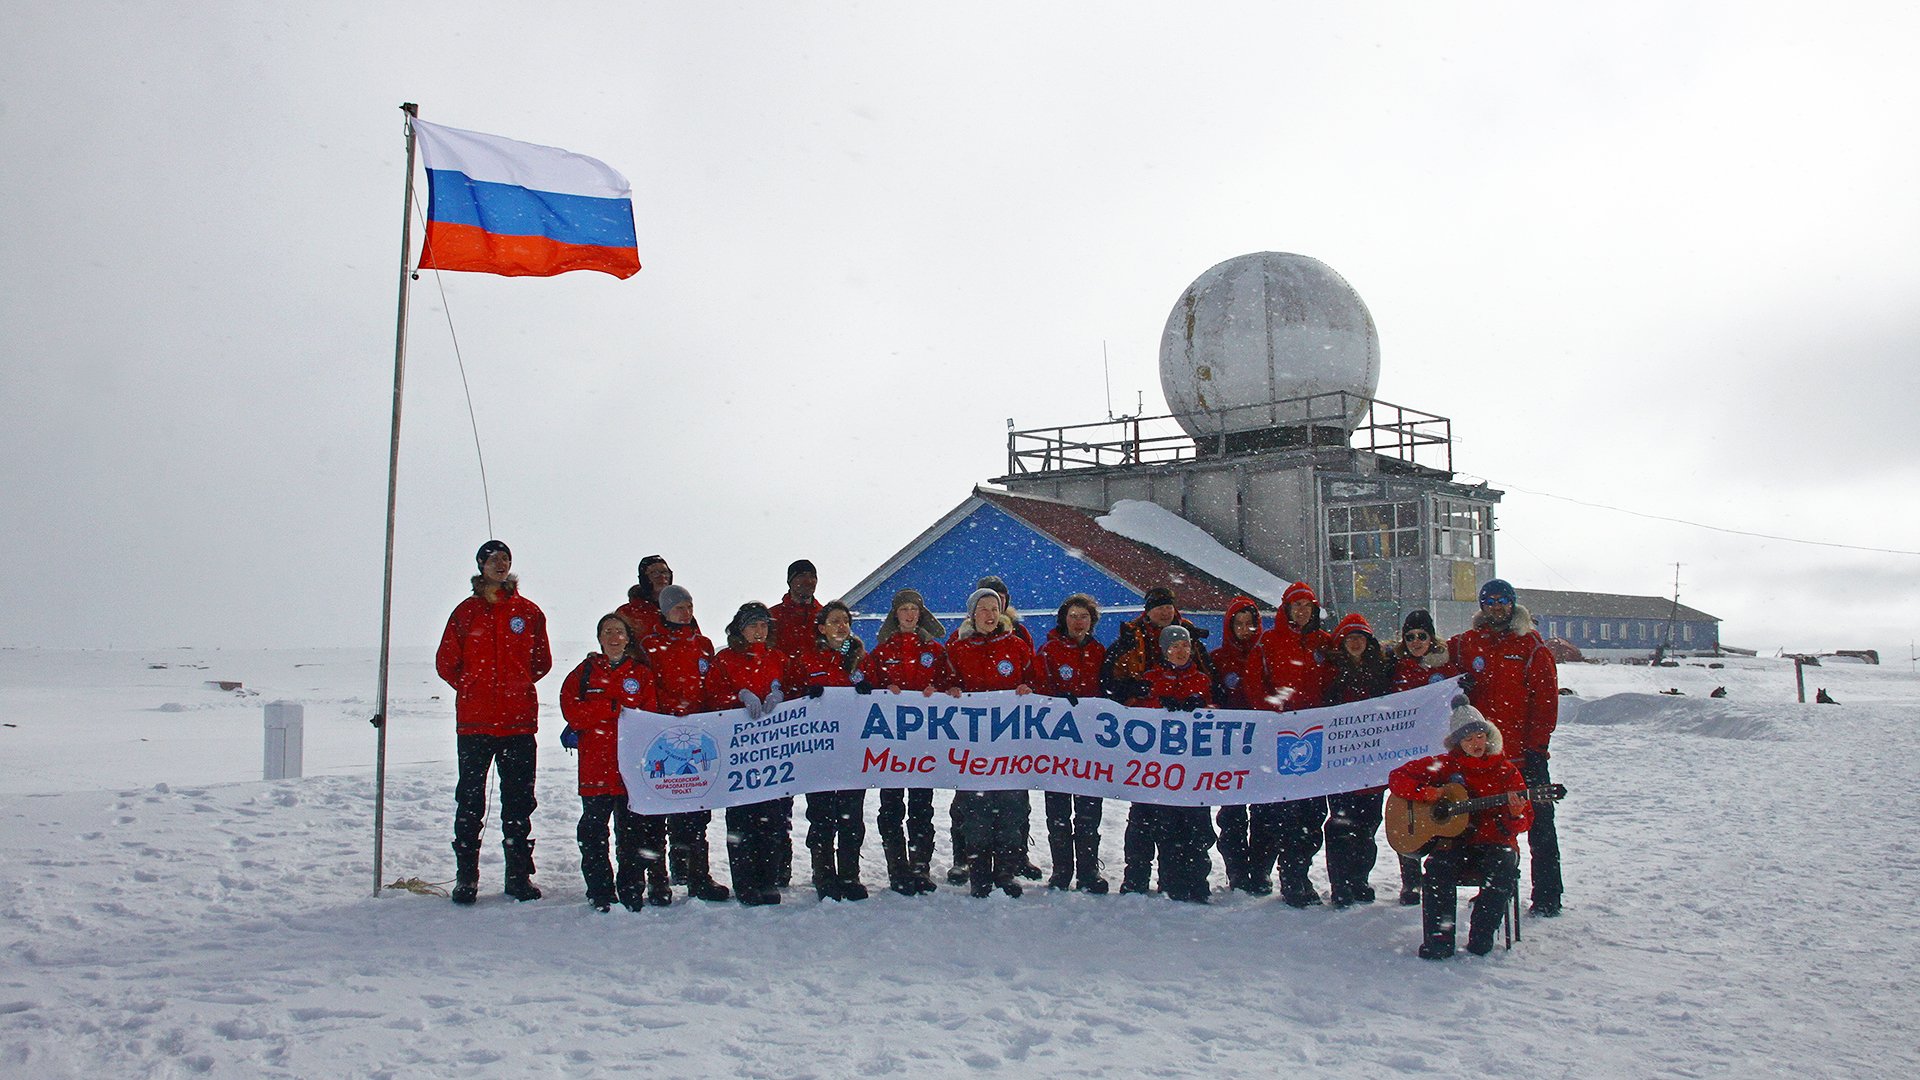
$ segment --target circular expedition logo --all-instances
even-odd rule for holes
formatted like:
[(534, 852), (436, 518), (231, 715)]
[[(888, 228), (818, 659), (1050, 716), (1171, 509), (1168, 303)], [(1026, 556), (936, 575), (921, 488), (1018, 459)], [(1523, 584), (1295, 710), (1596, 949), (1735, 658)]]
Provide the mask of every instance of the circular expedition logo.
[(634, 694), (638, 692), (640, 688), (640, 683), (636, 678), (629, 676), (624, 679), (622, 685), (623, 691), (628, 694)]
[(643, 757), (647, 781), (656, 793), (678, 799), (698, 798), (706, 793), (717, 780), (718, 746), (712, 737), (696, 727), (685, 725), (665, 729), (649, 745)]
[(1063, 664), (1057, 670), (1057, 675), (1063, 682), (1071, 680), (1075, 674), (1074, 669), (1071, 665)]
[(509, 622), (510, 631), (515, 634), (520, 634), (524, 632), (526, 625), (526, 621), (524, 617), (518, 616), (513, 616)]
[(930, 667), (934, 664), (935, 660), (934, 654), (930, 652), (924, 652), (919, 655), (918, 661), (922, 667)]
[(1014, 670), (1014, 665), (1011, 660), (1001, 659), (996, 665), (996, 670), (1000, 675), (1005, 676), (1011, 675)]

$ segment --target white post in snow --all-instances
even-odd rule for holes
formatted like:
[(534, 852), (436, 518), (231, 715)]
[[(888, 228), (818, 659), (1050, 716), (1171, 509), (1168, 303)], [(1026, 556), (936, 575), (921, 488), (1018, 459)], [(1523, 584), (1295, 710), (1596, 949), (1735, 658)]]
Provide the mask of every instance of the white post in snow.
[(263, 780), (273, 780), (302, 777), (304, 716), (304, 706), (297, 702), (281, 700), (265, 704)]

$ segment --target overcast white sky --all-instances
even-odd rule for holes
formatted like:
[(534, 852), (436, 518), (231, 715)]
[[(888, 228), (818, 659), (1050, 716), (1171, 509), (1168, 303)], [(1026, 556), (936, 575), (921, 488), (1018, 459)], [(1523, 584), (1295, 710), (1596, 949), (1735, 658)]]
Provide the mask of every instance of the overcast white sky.
[[(1456, 469), (1505, 488), (1499, 570), (1522, 586), (1664, 594), (1680, 561), (1684, 601), (1723, 617), (1725, 640), (1755, 648), (1877, 647), (1904, 660), (1920, 621), (1920, 559), (1731, 536), (1577, 506), (1523, 489), (1789, 537), (1920, 551), (1913, 436), (1920, 318), (1919, 10), (1908, 4), (968, 4), (672, 4), (102, 3), (10, 5), (0, 61), (0, 516), (11, 574), (0, 645), (363, 645), (377, 642), (404, 141), (398, 103), (417, 100), (425, 119), (588, 152), (630, 176), (644, 270), (634, 279), (445, 277), (491, 476), (495, 528), (560, 639), (580, 640), (624, 594), (640, 554), (666, 553), (711, 621), (747, 598), (777, 599), (788, 560), (813, 557), (834, 596), (1004, 467), (1004, 428), (1102, 419), (1101, 345), (1109, 343), (1116, 401), (1160, 410), (1157, 340), (1174, 299), (1219, 260), (1262, 249), (1312, 254), (1345, 275), (1370, 305), (1382, 336), (1381, 398), (1453, 418)], [(437, 286), (416, 285), (402, 454), (396, 641), (433, 642), (487, 532), (467, 415)]]

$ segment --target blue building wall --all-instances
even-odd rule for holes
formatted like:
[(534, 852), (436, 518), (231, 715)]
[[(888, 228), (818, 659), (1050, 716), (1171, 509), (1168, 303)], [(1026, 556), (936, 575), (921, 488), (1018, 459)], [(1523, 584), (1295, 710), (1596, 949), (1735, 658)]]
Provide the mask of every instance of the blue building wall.
[[(919, 591), (950, 633), (959, 620), (949, 614), (962, 611), (979, 578), (990, 574), (1000, 576), (1008, 584), (1013, 604), (1037, 644), (1055, 627), (1058, 604), (1073, 592), (1087, 593), (1104, 611), (1094, 635), (1110, 645), (1122, 623), (1138, 614), (1107, 611), (1114, 606), (1139, 608), (1140, 594), (1098, 569), (1072, 556), (1056, 542), (997, 507), (984, 502), (894, 573), (863, 595), (847, 597), (856, 614), (854, 631), (871, 646), (894, 593), (906, 587)], [(1219, 643), (1220, 618), (1193, 618), (1196, 625), (1209, 630), (1208, 647)]]
[[(1665, 618), (1653, 619), (1559, 615), (1550, 613), (1535, 615), (1537, 626), (1544, 636), (1563, 638), (1581, 650), (1607, 649), (1651, 652), (1668, 636), (1668, 622)], [(1712, 651), (1718, 649), (1718, 623), (1710, 620), (1677, 620), (1672, 625), (1672, 638), (1668, 649), (1683, 651)]]

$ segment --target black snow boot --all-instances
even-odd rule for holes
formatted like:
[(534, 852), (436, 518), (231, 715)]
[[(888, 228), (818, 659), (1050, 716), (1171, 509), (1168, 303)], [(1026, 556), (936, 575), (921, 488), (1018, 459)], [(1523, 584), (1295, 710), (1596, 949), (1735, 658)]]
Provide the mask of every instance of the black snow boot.
[(914, 868), (909, 861), (906, 840), (902, 837), (886, 837), (883, 842), (889, 889), (904, 896), (918, 895), (919, 891)]
[(820, 901), (843, 899), (840, 879), (835, 864), (833, 848), (829, 845), (810, 847), (812, 884)]
[(991, 860), (983, 854), (977, 852), (966, 867), (971, 895), (975, 898), (986, 898), (991, 896), (995, 883)]
[(1468, 936), (1466, 946), (1468, 953), (1483, 957), (1492, 951), (1494, 936), (1504, 919), (1509, 901), (1509, 894), (1487, 888), (1477, 895), (1471, 905)]
[(685, 874), (688, 893), (691, 897), (704, 901), (722, 902), (731, 899), (732, 894), (728, 887), (716, 881), (711, 875), (709, 853), (704, 844), (697, 849), (687, 852)]
[[(993, 884), (1010, 897), (1019, 898), (1024, 890), (1017, 877), (1027, 876), (1026, 869), (1031, 866), (1023, 849), (1014, 848), (996, 852), (990, 860), (993, 867)], [(1037, 868), (1034, 877), (1039, 876)]]
[(687, 869), (689, 862), (689, 853), (684, 846), (675, 845), (669, 851), (667, 857), (667, 872), (669, 876), (670, 884), (683, 886), (687, 884)]
[(1100, 873), (1100, 864), (1098, 856), (1099, 844), (1097, 837), (1080, 837), (1075, 839), (1074, 852), (1077, 876), (1077, 886), (1079, 890), (1098, 895), (1107, 894), (1111, 885)]
[(454, 903), (465, 906), (476, 903), (479, 877), (479, 849), (477, 845), (464, 846), (456, 842), (454, 846), (456, 857), (456, 876), (451, 898)]
[(531, 838), (517, 841), (506, 841), (503, 845), (506, 865), (504, 890), (507, 895), (522, 902), (540, 899), (543, 892), (530, 880), (536, 871), (533, 858), (534, 842)]
[(1067, 890), (1072, 888), (1075, 856), (1073, 840), (1071, 835), (1049, 836), (1049, 842), (1051, 861), (1053, 869), (1048, 881), (1048, 887), (1057, 890)]

